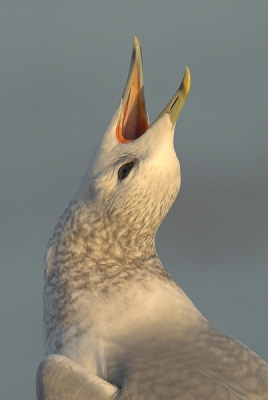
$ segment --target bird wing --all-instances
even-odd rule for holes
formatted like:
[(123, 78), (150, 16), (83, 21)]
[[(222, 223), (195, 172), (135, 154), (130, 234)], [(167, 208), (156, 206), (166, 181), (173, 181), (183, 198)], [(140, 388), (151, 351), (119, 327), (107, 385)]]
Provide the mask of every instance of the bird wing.
[(117, 397), (118, 388), (114, 386), (90, 372), (71, 360), (61, 355), (55, 354), (46, 357), (40, 364), (37, 371), (36, 380), (36, 390), (37, 400), (72, 400), (76, 399), (83, 400), (115, 400)]

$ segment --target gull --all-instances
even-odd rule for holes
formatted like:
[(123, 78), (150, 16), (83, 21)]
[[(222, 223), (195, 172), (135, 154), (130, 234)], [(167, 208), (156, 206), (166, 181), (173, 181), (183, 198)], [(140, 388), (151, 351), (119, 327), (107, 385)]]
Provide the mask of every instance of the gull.
[(46, 357), (38, 367), (36, 379), (37, 400), (154, 400), (159, 399), (172, 400), (249, 399), (260, 400), (268, 399), (268, 364), (241, 343), (213, 327), (203, 316), (162, 265), (155, 248), (155, 236), (158, 228), (177, 196), (181, 184), (180, 165), (174, 149), (174, 133), (176, 122), (190, 89), (190, 73), (187, 67), (179, 89), (150, 127), (144, 99), (141, 46), (138, 39), (134, 37), (133, 50), (128, 79), (118, 108), (107, 130), (101, 138), (92, 160), (74, 192), (70, 202), (60, 219), (49, 242), (46, 257), (44, 292), (44, 332)]

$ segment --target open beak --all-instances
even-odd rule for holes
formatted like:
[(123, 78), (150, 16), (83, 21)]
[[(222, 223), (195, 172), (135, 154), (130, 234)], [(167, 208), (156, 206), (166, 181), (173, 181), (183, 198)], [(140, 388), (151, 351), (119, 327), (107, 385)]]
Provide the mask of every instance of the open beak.
[[(137, 38), (134, 36), (133, 43), (133, 49), (128, 78), (126, 84), (121, 101), (119, 115), (116, 128), (116, 133), (119, 143), (128, 143), (140, 137), (149, 127), (149, 123), (144, 96), (142, 58), (141, 46)], [(169, 113), (172, 124), (175, 125), (180, 112), (188, 95), (190, 88), (190, 72), (187, 66), (185, 69), (185, 73), (183, 79), (179, 88), (168, 104), (156, 119), (156, 121), (161, 118), (164, 114)]]

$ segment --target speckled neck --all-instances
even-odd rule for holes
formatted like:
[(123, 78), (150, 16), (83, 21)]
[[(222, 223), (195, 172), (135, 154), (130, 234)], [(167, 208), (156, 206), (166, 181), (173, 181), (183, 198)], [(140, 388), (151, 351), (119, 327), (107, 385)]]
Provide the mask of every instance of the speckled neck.
[(155, 232), (150, 225), (150, 218), (148, 214), (140, 212), (135, 214), (134, 217), (129, 213), (122, 214), (116, 210), (111, 211), (106, 207), (110, 212), (101, 212), (97, 209), (83, 202), (76, 201), (71, 203), (66, 209), (55, 228), (53, 235), (49, 242), (49, 247), (52, 246), (57, 253), (57, 265), (66, 264), (67, 259), (83, 264), (88, 267), (101, 264), (105, 265), (108, 264), (133, 263), (138, 264), (156, 255), (155, 246)]
[[(127, 224), (125, 220), (120, 222), (115, 215), (100, 215), (93, 209), (89, 210), (85, 203), (72, 202), (67, 208), (56, 226), (52, 237), (49, 242), (48, 252), (46, 258), (45, 282), (44, 291), (44, 323), (47, 352), (61, 352), (70, 330), (75, 331), (71, 338), (78, 337), (82, 332), (80, 323), (82, 319), (79, 315), (81, 298), (93, 305), (95, 299), (100, 304), (124, 294), (129, 288), (138, 283), (146, 290), (147, 284), (153, 280), (158, 279), (171, 282), (172, 280), (158, 258), (154, 245), (154, 237), (146, 235), (146, 223), (135, 231), (134, 221)], [(90, 330), (91, 323), (90, 312), (93, 310), (88, 310), (88, 318), (82, 330)]]

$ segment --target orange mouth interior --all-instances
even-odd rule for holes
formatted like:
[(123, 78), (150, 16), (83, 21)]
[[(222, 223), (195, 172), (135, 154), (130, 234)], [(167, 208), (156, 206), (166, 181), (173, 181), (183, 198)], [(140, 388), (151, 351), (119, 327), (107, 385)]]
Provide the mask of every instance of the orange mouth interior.
[(138, 138), (147, 130), (149, 126), (147, 113), (143, 95), (143, 88), (140, 88), (138, 73), (137, 68), (134, 73), (130, 89), (127, 98), (125, 105), (123, 104), (119, 117), (116, 129), (116, 134), (119, 142), (123, 144), (133, 141)]

